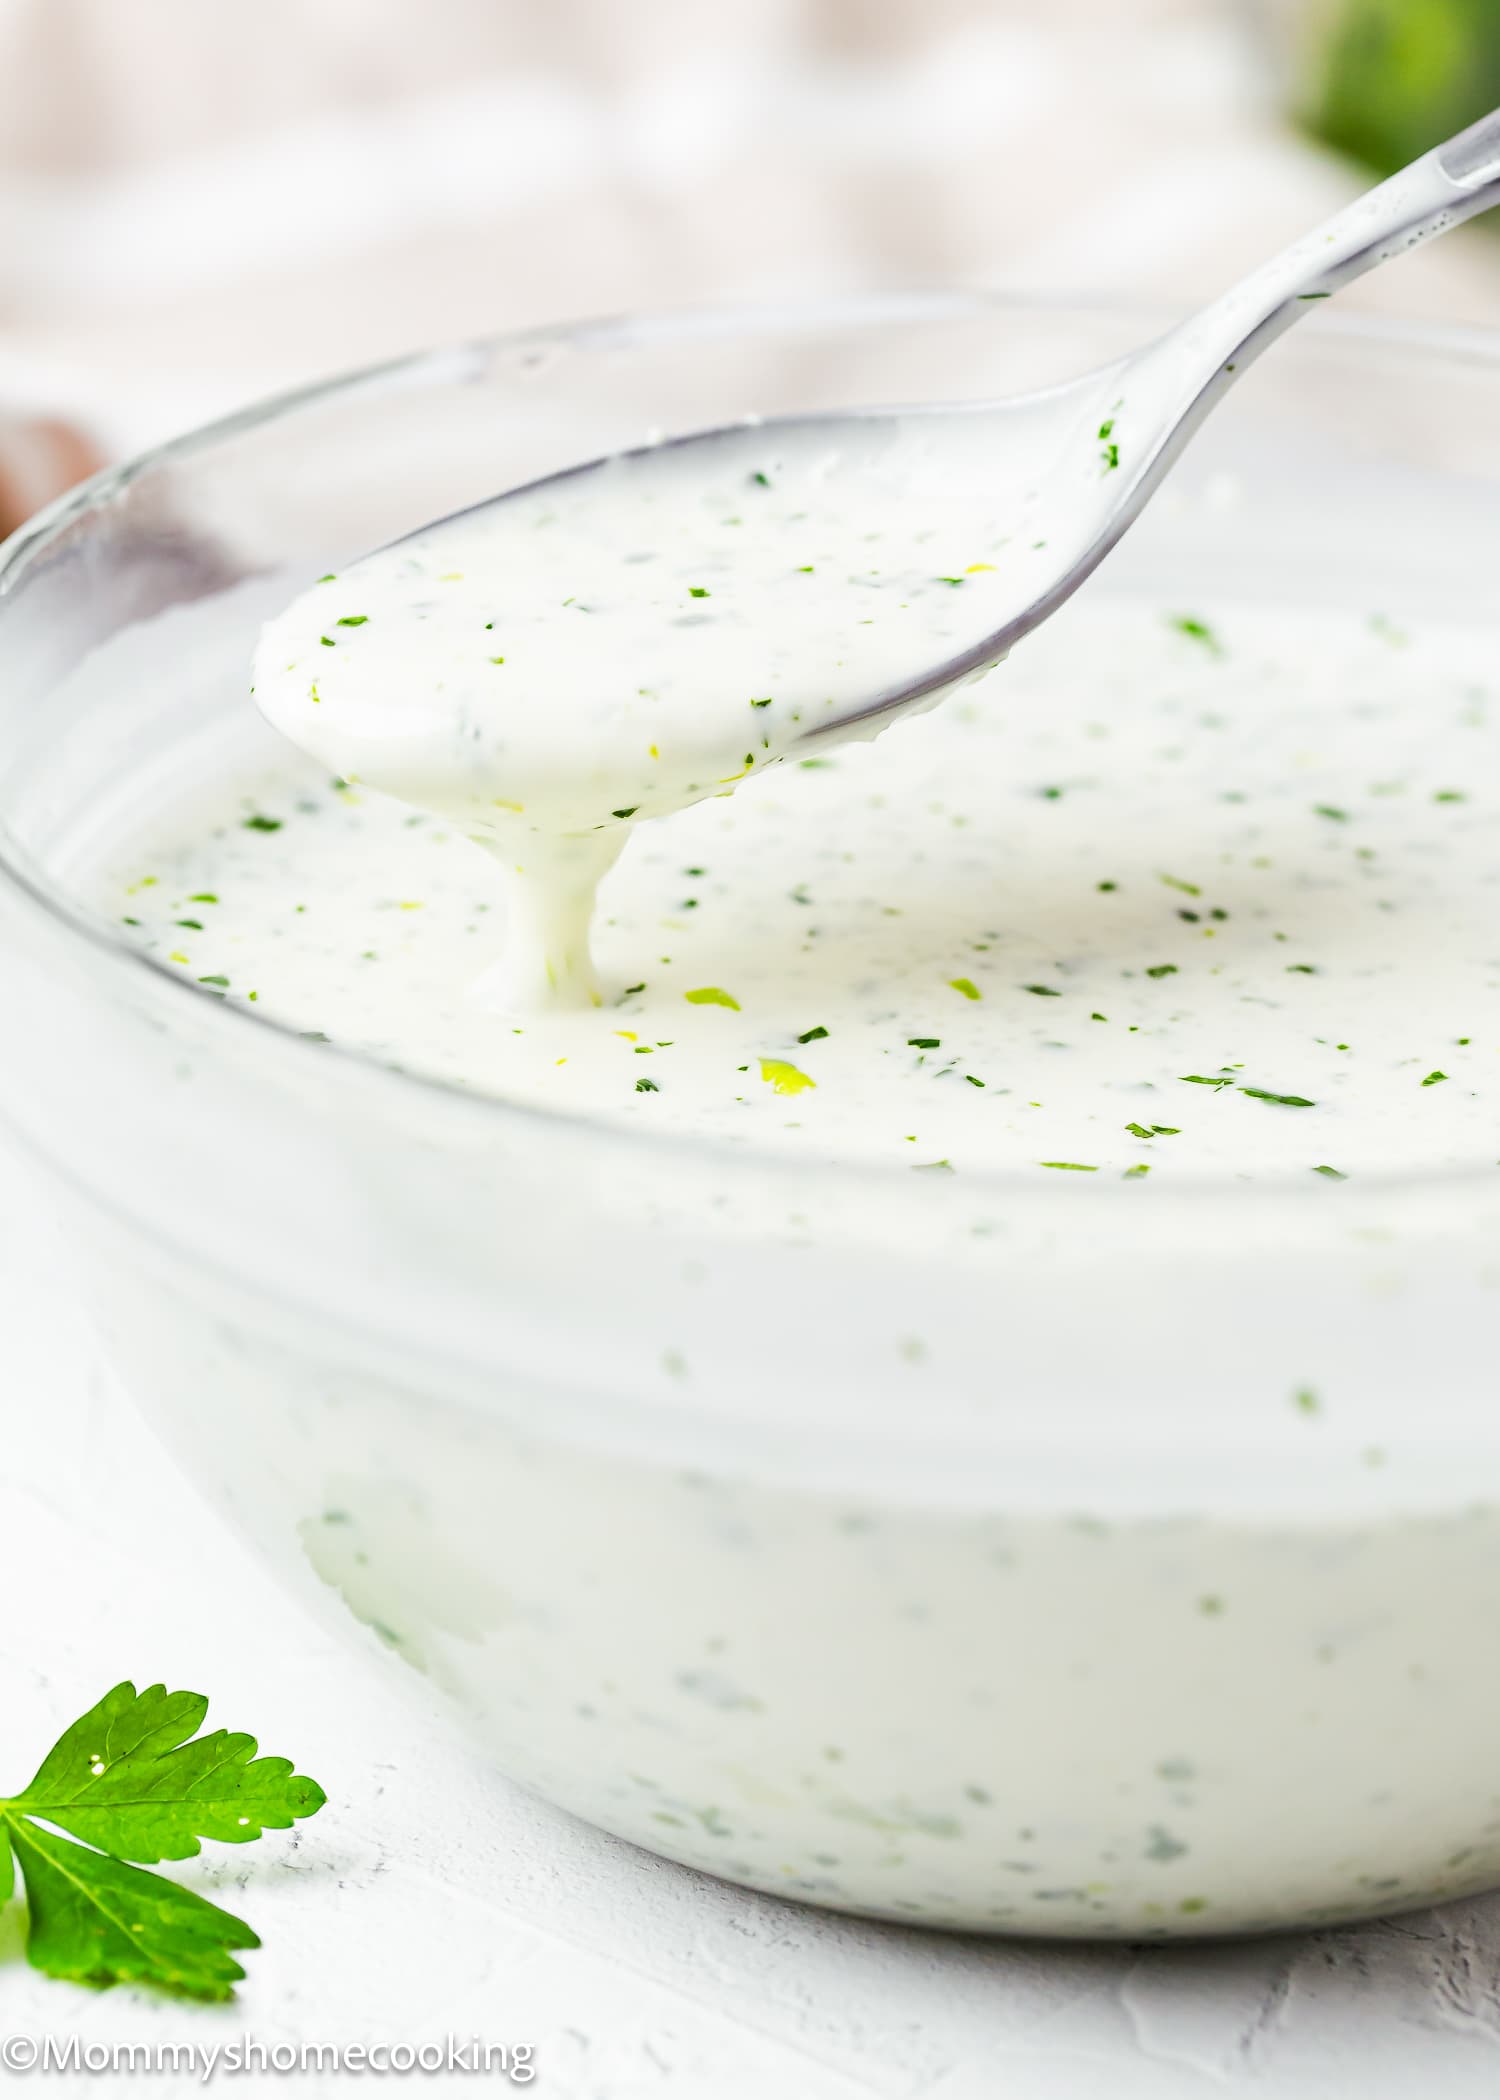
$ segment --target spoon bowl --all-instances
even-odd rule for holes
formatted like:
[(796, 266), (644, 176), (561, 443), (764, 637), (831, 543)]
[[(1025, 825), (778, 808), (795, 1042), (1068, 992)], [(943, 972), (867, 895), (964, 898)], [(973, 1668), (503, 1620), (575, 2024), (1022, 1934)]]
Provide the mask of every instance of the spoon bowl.
[[(632, 502), (679, 531), (699, 530), (713, 510), (755, 501), (779, 491), (791, 527), (801, 502), (808, 527), (829, 502), (892, 510), (909, 524), (904, 566), (891, 576), (888, 543), (869, 567), (909, 593), (950, 592), (942, 619), (893, 642), (889, 620), (870, 651), (858, 648), (868, 618), (858, 592), (872, 577), (848, 572), (789, 596), (789, 581), (817, 573), (816, 564), (773, 560), (741, 618), (756, 640), (745, 669), (762, 669), (754, 651), (795, 625), (799, 641), (792, 743), (828, 743), (875, 734), (895, 716), (932, 705), (957, 686), (989, 670), (1076, 592), (1134, 523), (1198, 427), (1249, 367), (1283, 332), (1349, 281), (1500, 203), (1500, 112), (1494, 112), (1361, 197), (1234, 286), (1215, 302), (1140, 350), (1057, 386), (992, 402), (892, 407), (744, 422), (681, 435), (580, 464), (498, 495), (421, 533), (488, 513), (568, 522), (575, 533), (603, 480), (628, 481)], [(982, 543), (997, 559), (960, 562), (960, 553)]]

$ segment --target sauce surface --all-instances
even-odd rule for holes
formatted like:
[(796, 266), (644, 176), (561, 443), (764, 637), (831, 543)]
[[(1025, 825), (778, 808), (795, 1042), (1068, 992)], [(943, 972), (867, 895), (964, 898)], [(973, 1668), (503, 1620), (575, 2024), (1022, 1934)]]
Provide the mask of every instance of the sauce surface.
[[(1004, 671), (868, 744), (811, 752), (641, 829), (616, 825), (595, 928), (599, 1010), (506, 1012), (470, 989), (506, 950), (516, 891), (471, 839), (473, 809), (425, 815), (297, 760), (253, 780), (235, 770), (169, 797), (95, 868), (90, 885), (101, 909), (205, 990), (387, 1061), (519, 1102), (747, 1146), (956, 1174), (1010, 1167), (1037, 1176), (1352, 1176), (1422, 1166), (1495, 1164), (1500, 1033), (1500, 845), (1485, 787), (1494, 776), (1493, 663), (1484, 631), (1239, 604), (1182, 611), (1090, 596), (1019, 648)], [(354, 706), (365, 627), (338, 627), (370, 602), (345, 578), (326, 586), (335, 698)], [(456, 584), (436, 630), (455, 638), (480, 603)], [(938, 584), (927, 619), (957, 594)]]

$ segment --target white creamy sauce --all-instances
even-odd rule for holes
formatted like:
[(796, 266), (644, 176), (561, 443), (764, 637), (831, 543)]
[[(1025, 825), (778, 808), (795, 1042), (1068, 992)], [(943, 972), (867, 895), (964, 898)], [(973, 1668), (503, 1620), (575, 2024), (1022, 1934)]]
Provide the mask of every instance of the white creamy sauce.
[(491, 849), (504, 875), (510, 917), (504, 955), (481, 995), (498, 1008), (592, 1003), (599, 995), (587, 948), (593, 894), (636, 823), (730, 791), (881, 695), (921, 678), (993, 632), (1032, 590), (1045, 547), (1025, 544), (1037, 492), (984, 473), (937, 470), (954, 419), (916, 416), (859, 423), (837, 438), (823, 425), (733, 428), (710, 442), (613, 459), (429, 528), (315, 585), (267, 628), (256, 658), (255, 696), (271, 723), (338, 774), (450, 819)]
[[(535, 961), (538, 919), (474, 834), (509, 856), (538, 810), (583, 824), (625, 792), (646, 812), (681, 804), (717, 757), (683, 678), (739, 657), (739, 624), (675, 631), (652, 693), (584, 707), (610, 619), (502, 595), (494, 678), (578, 677), (568, 692), (597, 732), (582, 753), (549, 745), (540, 701), (481, 708), (473, 699), (487, 644), (481, 546), (460, 581), (442, 584), (425, 552), (323, 584), (271, 630), (263, 657), (318, 669), (317, 733), (294, 726), (353, 787), (301, 762), (249, 779), (234, 759), (138, 820), (90, 878), (100, 907), (185, 977), (297, 1029), (505, 1098), (671, 1133), (956, 1175), (1009, 1166), (1037, 1176), (1349, 1176), (1448, 1163), (1495, 1164), (1500, 1040), (1500, 848), (1486, 788), (1495, 771), (1491, 648), (1484, 632), (1244, 605), (1167, 610), (1090, 597), (1021, 648), (1003, 672), (868, 744), (810, 752), (639, 830), (626, 818), (580, 842), (608, 862), (597, 919), (598, 1010), (491, 1011), (468, 988), (518, 941)], [(799, 635), (755, 669), (774, 705), (752, 712), (748, 678), (732, 714), (772, 756), (789, 752)], [(912, 541), (889, 615), (902, 647), (929, 651), (956, 588), (917, 581)], [(433, 713), (411, 697), (410, 745), (400, 739), (402, 677), (415, 689), (429, 636), (454, 701)], [(474, 708), (473, 785), (459, 794), (447, 734)], [(717, 605), (751, 589), (727, 557), (695, 568)], [(995, 551), (973, 538), (928, 564), (934, 573)], [(581, 929), (596, 863), (583, 861), (572, 903)], [(758, 619), (774, 598), (770, 566), (752, 572)], [(448, 813), (413, 812), (364, 783), (377, 782)], [(645, 633), (621, 600), (622, 661)], [(730, 685), (709, 682), (712, 721), (727, 711)], [(507, 790), (531, 812), (483, 813)], [(819, 599), (824, 633), (849, 593)]]
[[(1362, 1177), (1500, 1157), (1500, 863), (1492, 634), (1272, 604), (1115, 602), (1097, 590), (1019, 648), (1005, 670), (874, 742), (798, 746), (823, 711), (934, 660), (1006, 553), (975, 518), (930, 528), (887, 499), (805, 536), (783, 489), (725, 486), (723, 523), (691, 552), (539, 527), (491, 573), (498, 514), (317, 585), (268, 632), (256, 696), (309, 756), (269, 758), (251, 711), (207, 758), (142, 782), (72, 878), (100, 913), (201, 992), (309, 1035), (486, 1095), (751, 1155), (881, 1162), (881, 1231), (893, 1212), (927, 1264), (920, 1329), (886, 1278), (808, 1315), (782, 1377), (753, 1353), (759, 1320), (796, 1317), (796, 1265), (843, 1252), (843, 1211), (760, 1209), (751, 1183), (709, 1156), (714, 1192), (673, 1222), (644, 1147), (633, 1214), (608, 1163), (576, 1216), (497, 1190), (488, 1158), (443, 1160), (436, 1263), (497, 1246), (512, 1292), (475, 1364), (389, 1351), (379, 1321), (297, 1313), (270, 1293), (144, 1280), (110, 1245), (94, 1286), (119, 1357), (198, 1471), (294, 1578), (310, 1568), (411, 1667), (454, 1693), (508, 1771), (612, 1830), (753, 1886), (902, 1919), (1127, 1937), (1314, 1923), (1488, 1886), (1500, 1871), (1486, 1676), (1495, 1511), (1463, 1439), (1427, 1437), (1429, 1395), (1378, 1368), (1433, 1330), (1487, 1315), (1482, 1253), (1433, 1266), (1346, 1221)], [(1249, 1224), (1112, 1283), (1133, 1224), (1075, 1273), (1053, 1207), (993, 1194), (987, 1170), (1060, 1195), (1104, 1179), (1147, 1232), (1156, 1190), (1209, 1177), (1292, 1182), (1331, 1246), (1270, 1260)], [(371, 1206), (407, 1200), (371, 1129)], [(1008, 1228), (1034, 1209), (1055, 1221), (1020, 1255)]]

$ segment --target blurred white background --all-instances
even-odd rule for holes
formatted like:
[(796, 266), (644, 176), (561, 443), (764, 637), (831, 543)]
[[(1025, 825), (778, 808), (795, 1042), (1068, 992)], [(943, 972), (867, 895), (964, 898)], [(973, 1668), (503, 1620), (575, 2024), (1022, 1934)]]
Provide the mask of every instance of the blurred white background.
[[(1184, 301), (1206, 295), (1371, 178), (1288, 122), (1288, 49), (1340, 9), (1375, 17), (1396, 71), (1475, 70), (1463, 23), (1500, 18), (1496, 0), (388, 0), (0, 0), (0, 402), (81, 418), (111, 452), (157, 437), (261, 392), (440, 339), (628, 307), (739, 295), (960, 281), (1045, 289), (1112, 288)], [(1447, 319), (1493, 320), (1500, 311), (1500, 240), (1474, 231), (1355, 288), (1359, 304)]]

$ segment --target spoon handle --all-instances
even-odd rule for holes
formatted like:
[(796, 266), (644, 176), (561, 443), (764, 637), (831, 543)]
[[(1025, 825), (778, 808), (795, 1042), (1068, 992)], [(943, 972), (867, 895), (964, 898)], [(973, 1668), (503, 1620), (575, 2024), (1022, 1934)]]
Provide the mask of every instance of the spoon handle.
[(1500, 111), (1495, 111), (1380, 184), (1251, 274), (1177, 332), (1178, 341), (1202, 357), (1207, 380), (1216, 363), (1227, 374), (1238, 372), (1314, 305), (1362, 274), (1500, 203)]
[(1440, 166), (1451, 180), (1465, 187), (1493, 186), (1500, 178), (1500, 110), (1481, 119), (1445, 145), (1436, 149)]

